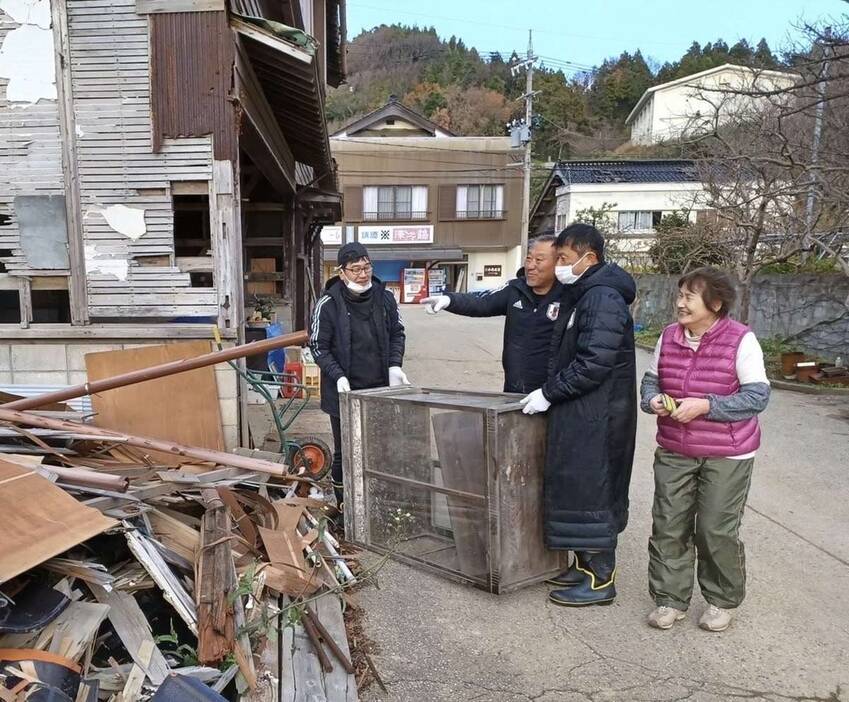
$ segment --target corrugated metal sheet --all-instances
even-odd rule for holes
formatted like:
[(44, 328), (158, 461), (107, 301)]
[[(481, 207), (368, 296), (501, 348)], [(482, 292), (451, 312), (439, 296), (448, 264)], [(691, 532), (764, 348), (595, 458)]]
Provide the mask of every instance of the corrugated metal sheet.
[[(20, 246), (20, 237), (13, 205), (15, 195), (64, 195), (61, 147), (58, 107), (58, 102), (44, 99), (25, 108), (11, 106), (5, 97), (9, 80), (4, 78), (0, 82), (0, 214), (10, 216), (12, 220), (5, 226), (0, 227), (0, 250), (8, 250), (12, 254), (0, 258), (10, 273), (24, 273), (31, 270)], [(0, 46), (10, 32), (20, 26), (0, 9)]]
[(332, 168), (329, 143), (326, 128), (322, 87), (318, 76), (317, 61), (305, 63), (284, 52), (275, 49), (247, 36), (242, 36), (243, 42), (255, 73), (262, 84), (263, 90), (296, 160), (309, 165), (324, 173), (332, 173)]
[[(11, 394), (26, 398), (57, 391), (67, 389), (68, 385), (30, 385), (8, 384), (0, 384), (0, 392)], [(87, 415), (92, 413), (92, 404), (90, 395), (65, 401), (65, 403), (74, 411)]]
[(238, 152), (235, 108), (230, 100), (235, 52), (231, 31), (227, 22), (226, 12), (188, 12), (155, 14), (150, 17), (151, 73), (152, 110), (154, 123), (154, 151), (160, 151), (162, 137), (188, 137), (212, 134), (215, 159), (236, 161)]
[[(74, 0), (68, 3), (71, 67), (85, 246), (96, 248), (97, 254), (128, 260), (130, 267), (126, 281), (92, 272), (87, 277), (91, 317), (135, 317), (212, 316), (218, 311), (210, 288), (190, 288), (188, 277), (175, 266), (157, 271), (164, 299), (155, 297), (146, 285), (150, 272), (132, 265), (135, 256), (174, 254), (173, 215), (170, 182), (182, 180), (208, 181), (212, 176), (212, 138), (163, 139), (160, 152), (154, 154), (152, 138), (148, 18), (136, 14), (134, 0)], [(147, 233), (134, 240), (111, 228), (99, 211), (114, 204), (143, 209)]]

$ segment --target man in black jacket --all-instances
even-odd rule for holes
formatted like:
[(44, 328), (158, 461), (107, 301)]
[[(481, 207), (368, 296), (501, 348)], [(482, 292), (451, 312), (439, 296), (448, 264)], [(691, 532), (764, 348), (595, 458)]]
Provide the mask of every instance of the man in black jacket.
[(637, 287), (632, 277), (615, 264), (604, 262), (604, 240), (594, 226), (573, 223), (559, 234), (557, 277), (564, 286), (559, 319), (554, 330), (548, 381), (522, 400), (527, 414), (549, 411), (544, 490), (544, 519), (547, 547), (575, 552), (573, 566), (548, 582), (563, 588), (552, 591), (549, 597), (555, 603), (568, 606), (608, 604), (615, 598), (615, 550), (619, 533), (626, 527), (628, 515), (628, 493), (635, 445), (637, 406), (633, 322), (628, 307), (635, 297)]
[(339, 274), (327, 281), (324, 291), (314, 308), (309, 343), (314, 358), (321, 371), (321, 409), (329, 415), (334, 439), (334, 451), (331, 472), (338, 508), (342, 509), (343, 487), (339, 393), (352, 390), (409, 384), (402, 368), (405, 346), (405, 331), (394, 296), (373, 273), (373, 268), (366, 248), (356, 241), (341, 246), (337, 256)]
[(552, 332), (559, 313), (562, 287), (555, 277), (555, 268), (557, 256), (555, 245), (556, 237), (552, 235), (543, 235), (529, 242), (524, 268), (518, 272), (517, 277), (498, 289), (476, 293), (453, 293), (422, 299), (422, 304), (428, 305), (428, 313), (435, 314), (444, 308), (457, 315), (473, 317), (506, 316), (502, 360), (505, 375), (504, 392), (528, 393), (542, 386), (547, 378), (547, 367)]

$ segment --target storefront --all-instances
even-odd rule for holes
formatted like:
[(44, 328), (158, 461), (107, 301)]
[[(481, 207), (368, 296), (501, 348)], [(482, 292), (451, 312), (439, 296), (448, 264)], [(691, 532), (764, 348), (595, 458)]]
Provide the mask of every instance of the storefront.
[(336, 253), (343, 242), (358, 240), (368, 248), (374, 267), (374, 274), (379, 278), (401, 303), (415, 304), (425, 297), (449, 290), (465, 291), (468, 278), (466, 257), (461, 249), (433, 246), (433, 225), (365, 225), (357, 227), (324, 227), (321, 234), (324, 245), (324, 270), (326, 279), (335, 275)]

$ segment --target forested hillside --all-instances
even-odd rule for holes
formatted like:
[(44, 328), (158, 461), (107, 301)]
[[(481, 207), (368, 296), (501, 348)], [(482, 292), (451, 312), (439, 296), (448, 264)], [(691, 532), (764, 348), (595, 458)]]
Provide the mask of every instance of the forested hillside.
[[(431, 28), (383, 25), (357, 35), (350, 43), (348, 57), (348, 82), (330, 94), (327, 107), (331, 130), (383, 104), (393, 94), (435, 122), (459, 134), (504, 135), (506, 121), (523, 113), (522, 103), (516, 99), (524, 93), (524, 73), (512, 77), (509, 64), (516, 54), (482, 53), (455, 37), (443, 39)], [(722, 39), (702, 46), (696, 41), (679, 60), (660, 65), (638, 52), (610, 58), (596, 68), (566, 62), (563, 57), (540, 61), (533, 86), (538, 92), (534, 111), (539, 115), (534, 136), (535, 159), (542, 160), (611, 154), (628, 139), (623, 122), (646, 88), (729, 62), (770, 68), (783, 65), (763, 39), (754, 47), (744, 40), (729, 47)]]

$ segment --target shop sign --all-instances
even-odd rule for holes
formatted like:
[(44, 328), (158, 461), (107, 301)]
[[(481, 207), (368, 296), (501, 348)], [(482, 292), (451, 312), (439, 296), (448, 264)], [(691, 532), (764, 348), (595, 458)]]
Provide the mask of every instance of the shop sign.
[(434, 225), (401, 226), (386, 225), (384, 226), (359, 226), (358, 231), (358, 240), (365, 245), (419, 244), (428, 244), (433, 243)]
[(484, 277), (502, 277), (502, 265), (484, 265)]
[(323, 226), (321, 230), (321, 240), (324, 245), (335, 246), (341, 246), (342, 242), (342, 226)]

